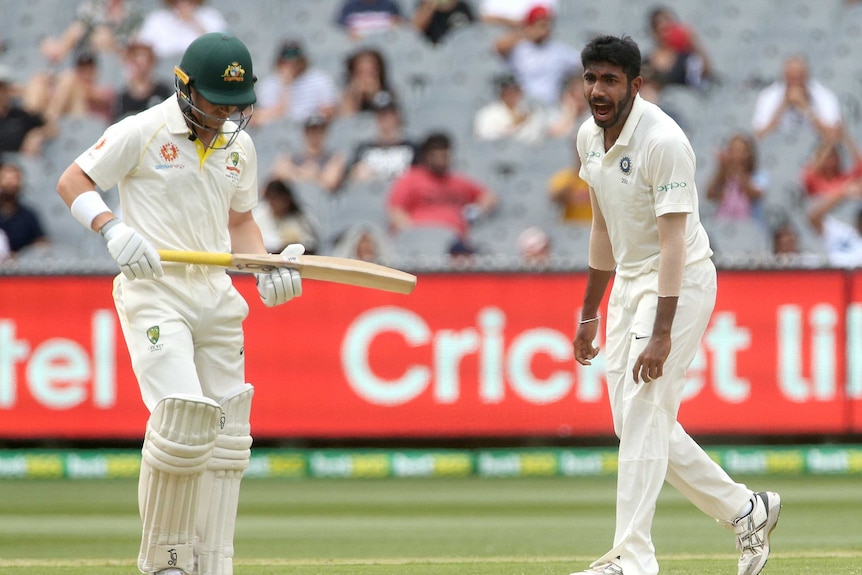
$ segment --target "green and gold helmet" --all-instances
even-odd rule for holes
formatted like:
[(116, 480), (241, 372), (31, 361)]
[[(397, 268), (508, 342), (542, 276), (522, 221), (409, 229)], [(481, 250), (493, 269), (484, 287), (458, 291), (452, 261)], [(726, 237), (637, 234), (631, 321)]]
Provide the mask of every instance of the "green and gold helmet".
[(212, 104), (238, 107), (238, 117), (232, 120), (238, 125), (236, 130), (224, 133), (232, 143), (237, 133), (246, 126), (251, 117), (252, 107), (256, 100), (254, 89), (256, 78), (253, 73), (253, 66), (250, 54), (245, 44), (236, 37), (222, 33), (208, 33), (197, 38), (187, 48), (181, 60), (180, 65), (175, 67), (175, 85), (180, 105), (184, 114), (194, 127), (201, 128), (199, 121), (201, 116), (206, 116), (194, 102), (191, 91), (192, 87), (202, 97)]

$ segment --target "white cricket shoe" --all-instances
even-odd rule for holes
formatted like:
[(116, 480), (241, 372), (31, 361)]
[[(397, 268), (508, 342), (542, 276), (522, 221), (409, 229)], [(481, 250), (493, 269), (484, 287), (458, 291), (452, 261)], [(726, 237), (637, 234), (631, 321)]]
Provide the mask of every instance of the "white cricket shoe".
[(584, 571), (570, 574), (572, 575), (623, 575), (622, 567), (614, 561), (610, 561), (590, 568)]
[(779, 519), (781, 504), (780, 496), (773, 492), (757, 492), (752, 495), (753, 509), (749, 514), (733, 522), (733, 528), (737, 536), (737, 547), (741, 552), (738, 564), (738, 575), (758, 575), (762, 570), (767, 562), (770, 550), (769, 538)]
[(152, 575), (188, 575), (184, 571), (178, 568), (168, 568), (156, 572)]

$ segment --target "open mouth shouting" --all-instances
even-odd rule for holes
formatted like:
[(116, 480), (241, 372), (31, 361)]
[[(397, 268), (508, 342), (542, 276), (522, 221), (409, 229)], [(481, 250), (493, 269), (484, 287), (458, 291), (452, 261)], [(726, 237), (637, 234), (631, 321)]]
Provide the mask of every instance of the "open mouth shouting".
[(591, 103), (592, 113), (597, 124), (601, 126), (605, 125), (612, 124), (615, 117), (615, 108), (613, 103), (603, 100), (593, 100)]

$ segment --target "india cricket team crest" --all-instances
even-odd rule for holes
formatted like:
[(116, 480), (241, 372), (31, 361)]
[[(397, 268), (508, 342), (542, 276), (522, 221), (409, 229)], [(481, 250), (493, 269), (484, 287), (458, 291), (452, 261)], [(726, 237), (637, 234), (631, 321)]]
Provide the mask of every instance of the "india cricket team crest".
[(242, 67), (238, 62), (232, 62), (225, 70), (222, 76), (225, 82), (244, 82), (244, 77), (245, 71)]
[(151, 327), (147, 329), (146, 334), (149, 341), (153, 344), (157, 344), (159, 340), (160, 336), (160, 329), (158, 325)]
[(626, 175), (630, 175), (632, 168), (632, 159), (628, 156), (623, 156), (620, 161), (619, 165), (622, 172)]

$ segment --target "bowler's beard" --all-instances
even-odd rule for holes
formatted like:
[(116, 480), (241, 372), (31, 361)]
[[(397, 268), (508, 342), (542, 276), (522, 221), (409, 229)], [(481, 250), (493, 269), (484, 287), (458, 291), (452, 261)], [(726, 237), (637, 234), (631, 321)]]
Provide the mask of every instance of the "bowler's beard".
[(606, 104), (611, 103), (607, 100), (603, 99), (590, 99), (590, 105), (596, 125), (604, 129), (608, 129), (614, 127), (620, 120), (623, 114), (628, 108), (633, 96), (631, 86), (629, 84), (625, 97), (619, 101), (613, 102), (614, 108), (614, 115), (608, 120), (600, 121), (595, 117), (595, 113), (592, 107), (595, 103), (602, 104)]

